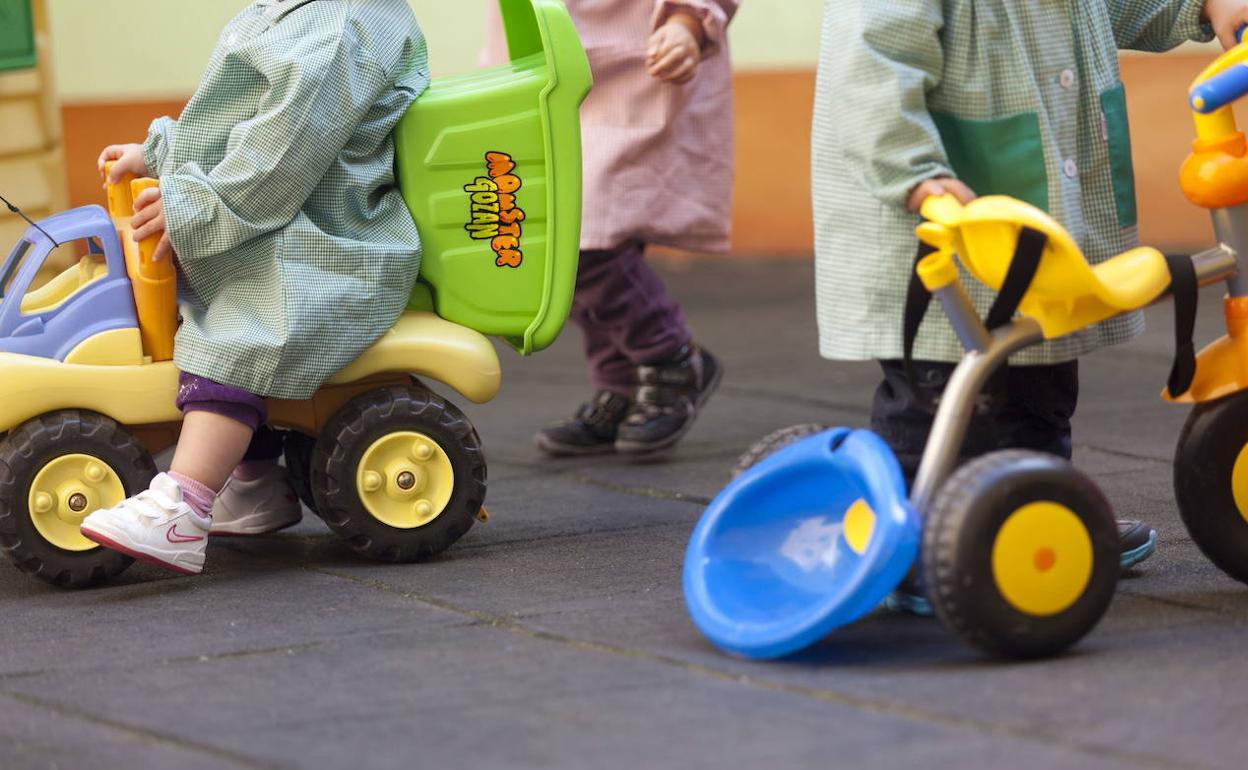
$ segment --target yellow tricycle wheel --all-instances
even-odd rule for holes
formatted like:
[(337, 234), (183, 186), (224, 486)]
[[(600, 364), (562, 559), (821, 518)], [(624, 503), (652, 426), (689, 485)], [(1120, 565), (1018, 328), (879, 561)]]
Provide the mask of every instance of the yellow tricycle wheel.
[(1028, 503), (1010, 515), (999, 530), (992, 550), (992, 568), (998, 589), (1007, 601), (1020, 611), (1038, 617), (1052, 616), (1070, 608), (1084, 592), (1092, 575), (1093, 555), (1091, 537), (1078, 516), (1064, 505), (1049, 501)]
[(453, 467), (445, 450), (433, 439), (423, 433), (408, 431), (399, 431), (383, 436), (366, 449), (358, 466), (356, 483), (362, 504), (374, 517), (388, 525), (400, 529), (410, 529), (427, 525), (444, 511), (454, 489), (455, 476)]
[(934, 610), (947, 626), (969, 643), (995, 656), (1033, 658), (1056, 654), (1073, 645), (1094, 627), (1110, 605), (1119, 573), (1120, 541), (1111, 508), (1095, 485), (1063, 458), (1038, 452), (1011, 450), (992, 453), (968, 462), (945, 482), (925, 517), (922, 550), (922, 573)]
[(27, 500), (32, 521), (37, 531), (51, 544), (68, 551), (80, 552), (98, 548), (97, 544), (82, 536), (79, 528), (86, 515), (99, 509), (112, 507), (126, 498), (124, 486), (119, 476), (107, 463), (91, 455), (70, 454), (58, 457), (45, 464), (32, 481)]

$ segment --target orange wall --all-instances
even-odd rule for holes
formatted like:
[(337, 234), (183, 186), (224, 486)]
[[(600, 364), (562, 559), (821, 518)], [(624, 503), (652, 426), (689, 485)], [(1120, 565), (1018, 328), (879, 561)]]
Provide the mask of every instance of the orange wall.
[[(814, 73), (806, 70), (739, 73), (736, 79), (737, 117), (737, 183), (733, 209), (734, 251), (746, 256), (809, 255), (812, 245), (809, 163), (810, 127)], [(1186, 86), (1207, 61), (1207, 55), (1125, 56), (1123, 70), (1130, 102), (1143, 242), (1174, 250), (1202, 247), (1209, 239), (1208, 216), (1183, 200), (1177, 186), (1177, 170), (1190, 145), (1192, 129), (1184, 101)], [(141, 139), (151, 118), (179, 111), (180, 102), (64, 104), (64, 138), (71, 202), (75, 205), (99, 201), (101, 190), (93, 166), (100, 147), (109, 142)]]

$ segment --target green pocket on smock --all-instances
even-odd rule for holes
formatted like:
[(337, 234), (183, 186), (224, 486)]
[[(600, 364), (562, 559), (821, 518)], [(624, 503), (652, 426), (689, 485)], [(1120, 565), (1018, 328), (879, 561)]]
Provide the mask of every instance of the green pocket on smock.
[(1038, 117), (1033, 113), (1022, 113), (998, 119), (978, 120), (959, 118), (948, 113), (932, 112), (932, 116), (940, 133), (947, 156), (956, 175), (978, 195), (1006, 195), (1025, 201), (1047, 212), (1049, 204), (1048, 181), (1042, 137)]
[(1125, 90), (1121, 83), (1099, 95), (1104, 121), (1104, 137), (1107, 141), (1116, 207), (1120, 226), (1125, 228), (1137, 225), (1138, 217), (1135, 184)]

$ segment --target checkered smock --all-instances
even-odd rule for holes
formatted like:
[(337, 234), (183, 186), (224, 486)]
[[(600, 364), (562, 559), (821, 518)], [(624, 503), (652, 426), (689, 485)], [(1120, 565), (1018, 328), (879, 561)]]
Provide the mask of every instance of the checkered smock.
[[(1125, 109), (1117, 56), (1118, 48), (1164, 51), (1188, 39), (1210, 40), (1211, 31), (1200, 23), (1201, 0), (827, 0), (823, 30), (813, 138), (818, 316), (822, 355), (834, 359), (901, 358), (904, 300), (917, 245), (913, 230), (920, 220), (906, 210), (907, 195), (921, 180), (955, 175), (980, 194), (1010, 194), (1044, 208), (1068, 229), (1092, 263), (1101, 262), (1137, 244), (1135, 199)], [(1141, 313), (1109, 320), (1091, 329), (1023, 351), (1011, 363), (1044, 364), (1070, 360), (1096, 348), (1125, 341), (1143, 330)], [(965, 352), (935, 303), (916, 339), (916, 359), (958, 361)], [(963, 274), (980, 314), (991, 304), (992, 292)], [(1183, 94), (1175, 94), (1176, 109), (1182, 109)]]
[(266, 396), (297, 399), (309, 397), (326, 379), (356, 358), (395, 322), (406, 303), (420, 264), (420, 238), (395, 184), (392, 129), (429, 81), (425, 41), (405, 0), (260, 0), (249, 5), (225, 29), (201, 83), (178, 121), (163, 117), (152, 124), (144, 150), (148, 168), (160, 177), (169, 234), (178, 257), (184, 320), (176, 338), (175, 361), (182, 370)]

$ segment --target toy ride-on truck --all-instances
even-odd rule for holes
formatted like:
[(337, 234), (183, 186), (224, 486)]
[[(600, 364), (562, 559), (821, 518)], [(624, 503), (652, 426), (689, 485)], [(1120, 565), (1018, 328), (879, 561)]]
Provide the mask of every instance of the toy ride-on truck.
[[(500, 390), (500, 361), (487, 335), (501, 337), (524, 355), (547, 347), (558, 335), (570, 308), (579, 248), (581, 161), (579, 107), (591, 85), (588, 63), (569, 15), (560, 0), (501, 0), (511, 58), (507, 65), (433, 81), (396, 130), (399, 184), (423, 239), (423, 263), (408, 309), (389, 332), (307, 401), (269, 401), (270, 424), (289, 431), (285, 458), (302, 500), (357, 552), (386, 561), (414, 561), (447, 549), (484, 515), (486, 465), (478, 435), (462, 412), (422, 384), (419, 378), (438, 380), (473, 402), (488, 402)], [(64, 586), (83, 587), (117, 575), (131, 559), (99, 547), (78, 532), (82, 517), (145, 489), (156, 471), (152, 456), (175, 443), (181, 414), (175, 407), (178, 373), (171, 359), (177, 322), (174, 265), (152, 260), (153, 244), (136, 244), (131, 237), (132, 196), (155, 180), (128, 180), (108, 190), (109, 209), (87, 206), (32, 224), (0, 267), (0, 548), (20, 569)], [(47, 269), (68, 255), (72, 264), (58, 272)]]

